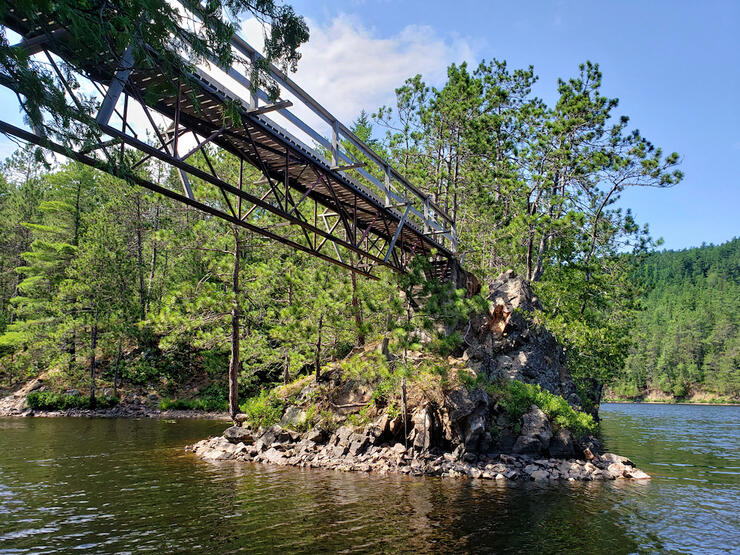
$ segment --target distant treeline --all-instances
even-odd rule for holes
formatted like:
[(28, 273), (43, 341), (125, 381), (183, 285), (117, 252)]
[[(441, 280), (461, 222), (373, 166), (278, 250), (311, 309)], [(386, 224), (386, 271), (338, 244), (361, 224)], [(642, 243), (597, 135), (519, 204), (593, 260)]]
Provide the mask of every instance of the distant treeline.
[(634, 343), (626, 362), (624, 373), (615, 387), (615, 395), (623, 397), (637, 397), (649, 390), (656, 390), (677, 397), (686, 397), (696, 390), (724, 397), (736, 397), (740, 395), (740, 237), (719, 246), (712, 245), (678, 251), (666, 251), (650, 255), (635, 271), (635, 279), (645, 285), (644, 309), (637, 314), (634, 324)]

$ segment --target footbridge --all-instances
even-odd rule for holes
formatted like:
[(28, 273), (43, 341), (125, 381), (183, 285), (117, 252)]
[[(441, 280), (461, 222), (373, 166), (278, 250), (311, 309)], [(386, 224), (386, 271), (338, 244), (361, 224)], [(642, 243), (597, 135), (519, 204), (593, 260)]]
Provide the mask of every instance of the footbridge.
[[(95, 99), (96, 143), (60, 144), (43, 135), (0, 121), (0, 131), (100, 169), (246, 229), (371, 278), (375, 269), (384, 266), (403, 272), (414, 255), (432, 256), (437, 277), (459, 279), (456, 275), (458, 243), (454, 219), (438, 205), (432, 195), (415, 186), (281, 70), (265, 63), (260, 53), (237, 34), (230, 40), (235, 62), (226, 68), (213, 60), (195, 65), (192, 71), (174, 74), (171, 68), (156, 63), (137, 66), (129, 48), (122, 51), (92, 52), (80, 45), (71, 28), (61, 27), (52, 14), (25, 15), (9, 1), (1, 24), (22, 37), (16, 46), (39, 58), (56, 73), (72, 111), (78, 110), (82, 122), (84, 105), (60, 65), (71, 69)], [(147, 160), (155, 160), (177, 171), (180, 182), (176, 187), (155, 183), (143, 169)], [(237, 158), (239, 170), (228, 176), (216, 170), (208, 155), (212, 144)], [(251, 83), (254, 64), (260, 64), (280, 90), (278, 99)], [(262, 176), (245, 185), (245, 163), (258, 169)], [(275, 215), (280, 223), (267, 225), (265, 215)], [(133, 150), (136, 161), (126, 167), (125, 160)]]

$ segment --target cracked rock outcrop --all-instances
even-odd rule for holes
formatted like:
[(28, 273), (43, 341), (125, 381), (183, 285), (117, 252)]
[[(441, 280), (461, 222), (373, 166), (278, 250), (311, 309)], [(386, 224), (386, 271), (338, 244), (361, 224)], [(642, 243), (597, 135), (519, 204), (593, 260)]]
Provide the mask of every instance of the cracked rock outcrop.
[(490, 379), (507, 378), (538, 385), (554, 394), (562, 396), (573, 406), (580, 406), (581, 402), (565, 362), (565, 353), (550, 331), (532, 321), (532, 313), (541, 308), (538, 300), (527, 283), (512, 271), (507, 271), (494, 280), (490, 287), (488, 312), (474, 315), (465, 329), (461, 330), (466, 346), (464, 356), (475, 371), (485, 373)]

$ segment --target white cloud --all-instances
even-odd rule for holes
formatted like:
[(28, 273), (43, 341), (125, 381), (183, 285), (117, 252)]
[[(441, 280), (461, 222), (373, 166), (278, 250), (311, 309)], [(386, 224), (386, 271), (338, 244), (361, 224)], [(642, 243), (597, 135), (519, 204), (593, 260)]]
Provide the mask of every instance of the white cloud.
[[(309, 20), (311, 40), (301, 47), (302, 57), (296, 74), (291, 75), (292, 79), (343, 123), (350, 124), (363, 109), (371, 112), (381, 105), (393, 104), (394, 90), (410, 77), (420, 73), (428, 84), (437, 85), (443, 81), (447, 67), (451, 62), (474, 61), (480, 45), (466, 37), (442, 37), (429, 26), (409, 25), (392, 36), (382, 36), (378, 30), (365, 27), (355, 17), (340, 15), (323, 25)], [(244, 22), (241, 35), (255, 47), (261, 50), (263, 34), (261, 26), (255, 19)], [(330, 129), (302, 107), (296, 105), (292, 111), (326, 137), (330, 137)], [(132, 124), (139, 129), (146, 127), (144, 115), (132, 105), (129, 116)], [(275, 113), (269, 115), (311, 145), (310, 140), (298, 133)], [(227, 78), (225, 84), (243, 96), (248, 96), (246, 90)], [(12, 151), (13, 146), (0, 139), (0, 157)], [(191, 145), (189, 139), (183, 139), (183, 149)], [(296, 101), (289, 94), (282, 97)]]
[[(428, 84), (441, 83), (449, 63), (475, 59), (476, 48), (468, 38), (449, 38), (440, 37), (430, 26), (409, 25), (393, 36), (381, 36), (376, 29), (368, 29), (354, 18), (346, 15), (339, 15), (325, 26), (309, 20), (310, 41), (301, 47), (302, 56), (296, 73), (290, 77), (343, 123), (350, 123), (364, 109), (370, 112), (379, 106), (393, 102), (394, 91), (404, 80), (420, 73)], [(256, 20), (248, 20), (243, 27), (243, 37), (257, 48), (261, 47), (262, 32)]]

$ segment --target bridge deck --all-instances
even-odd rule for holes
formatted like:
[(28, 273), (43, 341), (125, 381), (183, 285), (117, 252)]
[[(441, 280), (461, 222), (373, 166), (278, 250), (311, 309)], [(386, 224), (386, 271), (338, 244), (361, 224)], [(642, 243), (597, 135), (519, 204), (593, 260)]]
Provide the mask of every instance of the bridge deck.
[[(174, 122), (174, 135), (187, 131), (204, 138), (262, 171), (267, 186), (261, 207), (289, 217), (289, 223), (303, 227), (308, 242), (310, 233), (314, 233), (313, 250), (321, 250), (316, 241), (317, 216), (311, 223), (297, 208), (306, 198), (323, 207), (325, 230), (333, 241), (365, 256), (365, 270), (382, 263), (403, 271), (407, 261), (415, 254), (428, 254), (434, 249), (441, 257), (448, 260), (454, 257), (454, 239), (449, 249), (444, 243), (445, 223), (450, 217), (437, 210), (437, 219), (419, 221), (418, 190), (401, 192), (406, 203), (389, 202), (387, 192), (384, 198), (343, 171), (334, 167), (315, 150), (310, 148), (267, 116), (252, 113), (244, 101), (208, 73), (196, 68), (195, 74), (171, 75), (155, 64), (148, 67), (134, 67), (123, 86), (123, 93)], [(21, 17), (12, 6), (2, 23), (21, 35), (27, 44), (47, 38), (44, 48), (60, 57), (89, 79), (108, 87), (119, 69), (118, 56), (110, 52), (90, 52), (69, 32), (60, 28), (52, 19), (42, 18), (32, 23)], [(101, 126), (106, 133), (137, 149), (138, 138), (126, 133), (125, 121), (120, 132), (106, 125)], [(175, 163), (182, 172), (182, 160), (164, 144), (158, 147), (157, 157)], [(224, 125), (229, 111), (237, 102), (242, 123)], [(333, 227), (327, 223), (328, 216), (337, 218)]]

